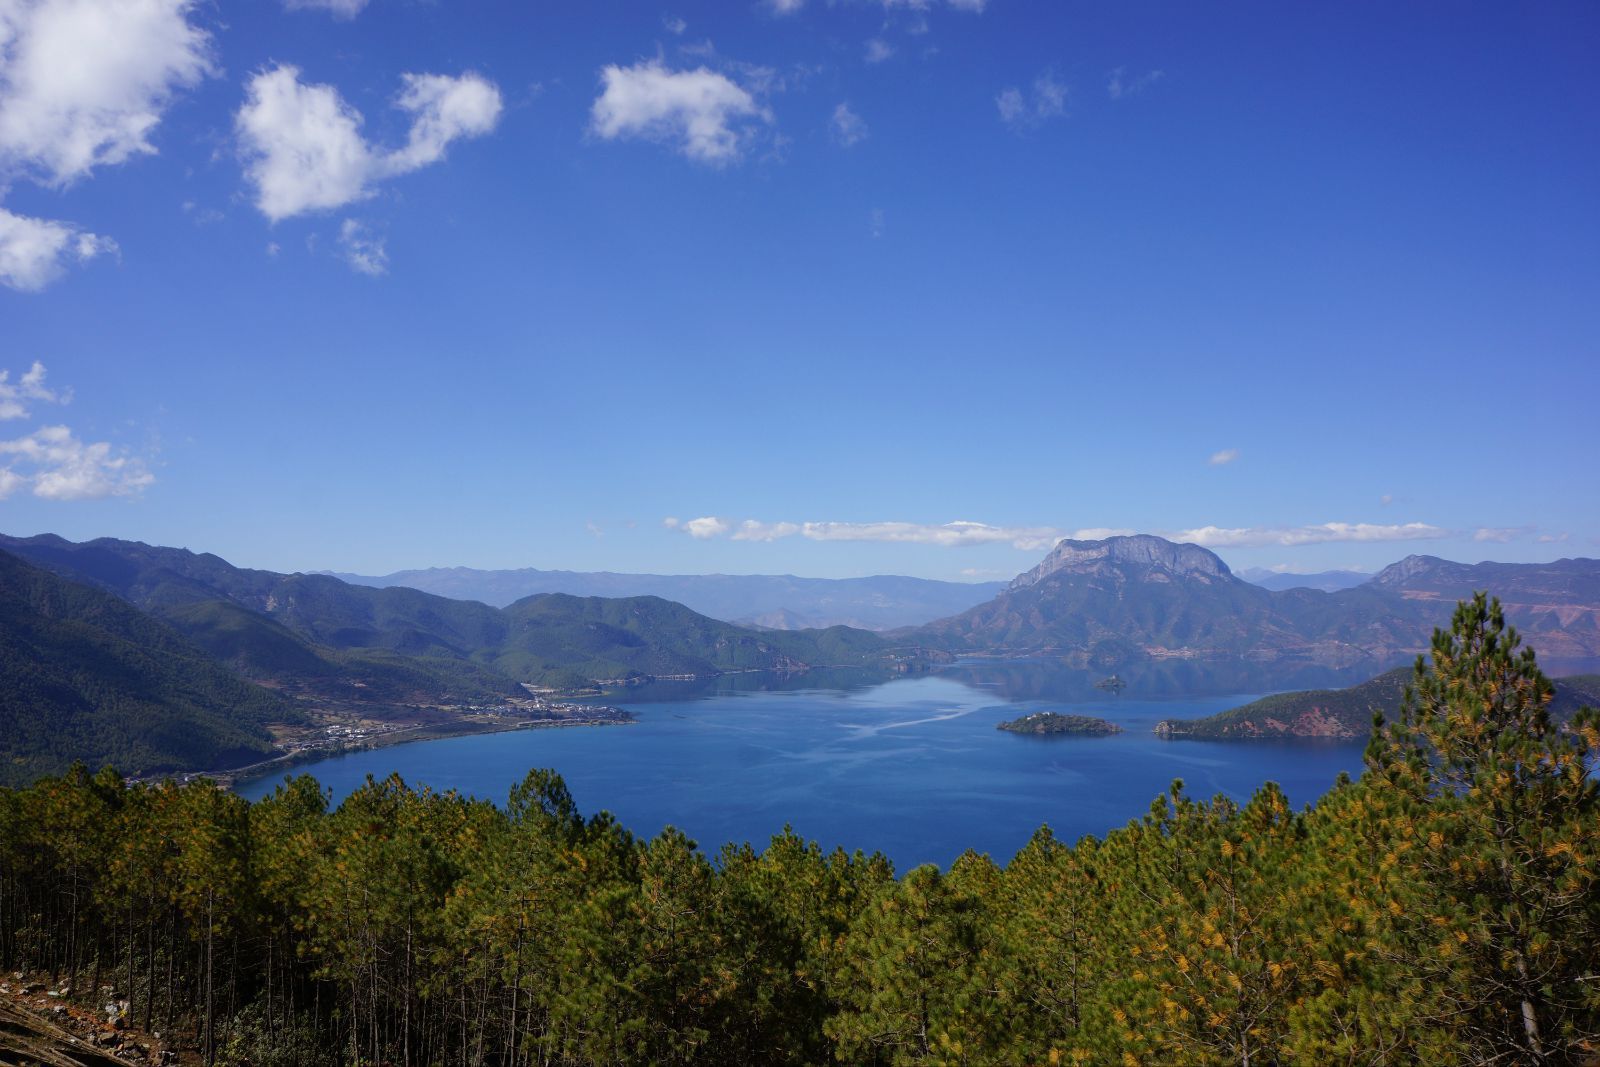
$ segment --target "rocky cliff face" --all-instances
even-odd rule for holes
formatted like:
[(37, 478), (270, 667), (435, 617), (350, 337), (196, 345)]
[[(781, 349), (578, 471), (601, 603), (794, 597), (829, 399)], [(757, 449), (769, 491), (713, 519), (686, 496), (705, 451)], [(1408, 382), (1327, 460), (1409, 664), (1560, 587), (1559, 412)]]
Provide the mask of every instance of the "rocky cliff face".
[(1026, 588), (1060, 572), (1088, 575), (1104, 575), (1130, 566), (1148, 568), (1171, 577), (1196, 579), (1202, 581), (1232, 578), (1231, 572), (1219, 557), (1198, 545), (1175, 543), (1153, 535), (1115, 536), (1099, 541), (1062, 540), (1039, 565), (1016, 578), (1008, 588), (1014, 590)]
[(1195, 545), (1178, 544), (1153, 536), (1120, 536), (1098, 541), (1061, 541), (1037, 567), (1019, 577), (993, 601), (919, 630), (923, 643), (957, 650), (1047, 653), (1103, 670), (1141, 658), (1208, 658), (1239, 653), (1261, 643), (1280, 648), (1287, 638), (1271, 609), (1273, 594), (1236, 578), (1216, 555)]
[(1446, 566), (1456, 566), (1436, 557), (1413, 554), (1383, 569), (1372, 580), (1373, 584), (1387, 588), (1401, 587), (1419, 576), (1426, 575)]

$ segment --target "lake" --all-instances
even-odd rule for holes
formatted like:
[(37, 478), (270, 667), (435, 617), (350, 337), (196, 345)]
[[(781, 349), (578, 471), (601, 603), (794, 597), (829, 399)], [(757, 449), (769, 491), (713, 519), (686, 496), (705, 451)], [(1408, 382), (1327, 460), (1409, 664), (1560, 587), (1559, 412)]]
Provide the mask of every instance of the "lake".
[[(1006, 863), (1042, 823), (1066, 840), (1104, 832), (1141, 816), (1176, 777), (1196, 796), (1227, 795), (1243, 802), (1263, 781), (1276, 780), (1296, 806), (1318, 799), (1342, 771), (1360, 774), (1363, 743), (1312, 741), (1164, 741), (1150, 732), (1159, 719), (1211, 715), (1283, 688), (1189, 696), (1145, 696), (1137, 678), (1121, 695), (1096, 690), (1083, 674), (1042, 684), (1025, 668), (1009, 663), (998, 677), (989, 664), (924, 677), (885, 679), (829, 671), (782, 679), (759, 675), (728, 676), (710, 683), (656, 683), (609, 696), (605, 701), (633, 712), (640, 721), (628, 726), (540, 729), (427, 741), (334, 757), (295, 769), (313, 775), (339, 800), (372, 776), (397, 772), (409, 783), (501, 801), (531, 767), (550, 767), (562, 775), (586, 815), (606, 808), (637, 835), (652, 836), (667, 824), (679, 827), (713, 855), (725, 841), (761, 845), (787, 824), (825, 847), (883, 851), (901, 871), (926, 862), (946, 866), (969, 847)], [(1107, 718), (1125, 729), (1116, 736), (1036, 738), (996, 731), (996, 723), (1039, 710), (1065, 710)], [(253, 800), (270, 792), (282, 777), (243, 783), (238, 792)]]

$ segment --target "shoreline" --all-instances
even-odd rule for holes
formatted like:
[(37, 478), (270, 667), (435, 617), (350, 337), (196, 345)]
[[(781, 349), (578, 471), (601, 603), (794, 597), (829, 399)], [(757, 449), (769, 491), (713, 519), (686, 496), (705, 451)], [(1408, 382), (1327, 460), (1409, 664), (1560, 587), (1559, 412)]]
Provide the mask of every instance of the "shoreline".
[(430, 723), (404, 727), (363, 738), (358, 743), (342, 743), (335, 747), (303, 748), (252, 764), (224, 770), (186, 772), (182, 774), (160, 776), (185, 781), (197, 778), (209, 778), (225, 789), (235, 791), (241, 786), (305, 764), (315, 763), (345, 755), (418, 742), (528, 730), (582, 727), (623, 726), (635, 724), (638, 720), (622, 709), (606, 709), (616, 714), (602, 716), (522, 720), (502, 723), (478, 721), (455, 723)]

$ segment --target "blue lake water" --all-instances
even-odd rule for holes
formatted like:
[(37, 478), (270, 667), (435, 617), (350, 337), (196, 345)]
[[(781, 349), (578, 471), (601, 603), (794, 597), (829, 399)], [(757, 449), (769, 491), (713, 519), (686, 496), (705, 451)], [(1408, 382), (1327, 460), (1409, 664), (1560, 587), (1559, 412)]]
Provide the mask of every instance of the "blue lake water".
[[(535, 766), (560, 772), (585, 814), (607, 809), (637, 835), (652, 836), (667, 824), (679, 827), (713, 855), (724, 842), (750, 842), (760, 847), (786, 824), (826, 847), (884, 851), (901, 871), (926, 861), (946, 866), (968, 847), (1005, 863), (1043, 823), (1065, 840), (1104, 832), (1141, 816), (1176, 777), (1196, 796), (1228, 795), (1242, 801), (1265, 781), (1276, 781), (1297, 806), (1313, 801), (1328, 789), (1340, 771), (1361, 772), (1361, 742), (1231, 742), (1163, 741), (1150, 732), (1159, 719), (1208, 715), (1255, 699), (1262, 691), (1148, 699), (1078, 687), (1066, 700), (1007, 697), (1017, 687), (946, 675), (851, 684), (825, 678), (774, 689), (658, 684), (607, 698), (638, 716), (636, 725), (532, 730), (429, 741), (350, 754), (295, 768), (314, 775), (339, 800), (372, 776), (398, 772), (407, 782), (503, 802), (510, 788)], [(996, 731), (996, 723), (1038, 710), (1063, 710), (1105, 717), (1126, 732), (1106, 738), (1032, 738)], [(251, 800), (267, 794), (280, 778), (241, 784), (239, 791)]]

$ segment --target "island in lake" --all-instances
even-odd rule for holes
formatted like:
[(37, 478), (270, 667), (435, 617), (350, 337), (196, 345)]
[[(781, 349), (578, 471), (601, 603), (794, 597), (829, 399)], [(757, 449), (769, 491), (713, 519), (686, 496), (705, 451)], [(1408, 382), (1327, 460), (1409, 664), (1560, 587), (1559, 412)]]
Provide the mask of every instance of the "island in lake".
[(996, 729), (1014, 733), (1039, 736), (1106, 736), (1122, 732), (1121, 727), (1104, 719), (1082, 715), (1051, 712), (1039, 712), (998, 724)]

